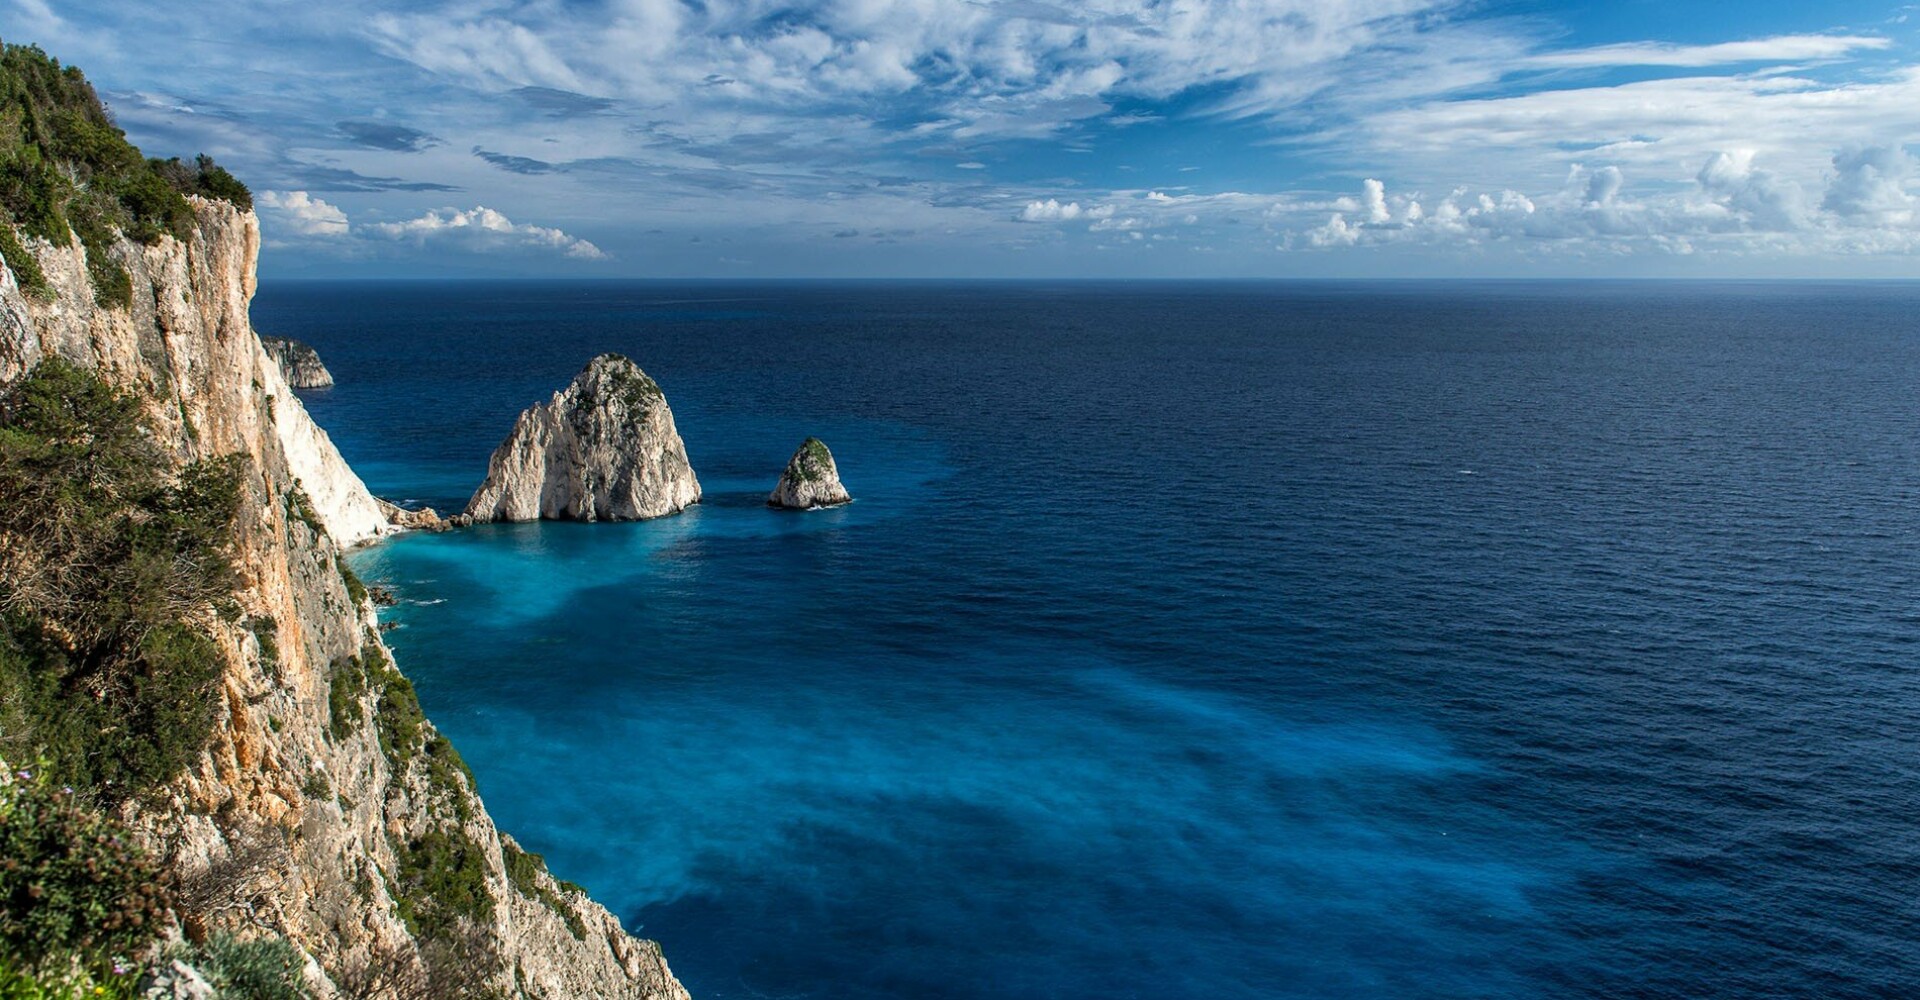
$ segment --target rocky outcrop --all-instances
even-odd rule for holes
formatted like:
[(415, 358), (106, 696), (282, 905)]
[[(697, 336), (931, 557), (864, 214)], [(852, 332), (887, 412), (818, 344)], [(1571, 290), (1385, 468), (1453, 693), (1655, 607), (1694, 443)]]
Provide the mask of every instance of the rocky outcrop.
[(464, 511), (474, 522), (550, 520), (638, 520), (675, 513), (701, 500), (701, 491), (663, 392), (636, 364), (619, 354), (604, 354), (592, 359), (567, 387), (521, 413), (510, 434), (490, 457), (488, 476)]
[(768, 498), (768, 506), (805, 510), (847, 503), (852, 499), (841, 483), (835, 462), (826, 445), (816, 437), (807, 437), (790, 459), (775, 489)]
[(262, 335), (260, 339), (268, 354), (279, 366), (291, 387), (297, 389), (329, 388), (335, 384), (333, 377), (324, 365), (315, 349), (302, 341)]
[[(198, 227), (185, 243), (168, 236), (148, 247), (121, 239), (109, 251), (132, 275), (131, 308), (96, 305), (81, 244), (27, 240), (50, 291), (24, 295), (13, 274), (0, 268), (0, 385), (12, 382), (49, 354), (83, 365), (145, 398), (156, 438), (179, 463), (238, 455), (244, 498), (235, 526), (236, 614), (205, 623), (223, 654), (219, 722), (209, 749), (171, 786), (125, 807), (122, 814), (186, 884), (211, 887), (182, 912), (190, 933), (261, 928), (283, 935), (310, 956), (320, 997), (360, 997), (376, 977), (468, 983), (463, 994), (562, 1000), (591, 997), (685, 1000), (656, 945), (630, 937), (613, 915), (552, 875), (498, 832), (451, 746), (418, 711), (410, 686), (381, 641), (367, 590), (342, 560), (344, 547), (392, 530), (388, 515), (309, 416), (248, 324), (259, 237), (257, 219), (227, 203), (193, 199)], [(453, 871), (470, 881), (456, 914), (423, 890), (425, 871)], [(429, 923), (417, 918), (427, 911), (449, 917)]]
[(383, 499), (376, 499), (389, 524), (398, 529), (440, 532), (467, 523), (463, 516), (458, 515), (451, 521), (441, 517), (434, 508), (424, 507), (416, 509), (404, 508)]

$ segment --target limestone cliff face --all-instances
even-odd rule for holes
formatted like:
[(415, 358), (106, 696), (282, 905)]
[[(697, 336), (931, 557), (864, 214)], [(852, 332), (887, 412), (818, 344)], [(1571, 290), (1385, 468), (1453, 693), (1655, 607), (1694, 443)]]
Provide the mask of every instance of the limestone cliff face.
[(297, 340), (262, 335), (260, 339), (268, 354), (277, 362), (290, 386), (296, 389), (330, 388), (334, 383), (333, 377), (322, 361), (318, 353), (312, 346)]
[(807, 437), (790, 459), (775, 489), (768, 498), (768, 506), (803, 510), (849, 503), (851, 498), (840, 479), (835, 461), (825, 444), (817, 438)]
[(466, 514), (476, 521), (582, 520), (637, 520), (675, 513), (700, 500), (701, 492), (662, 390), (636, 364), (618, 354), (603, 354), (593, 359), (567, 387), (524, 411), (490, 459), (488, 477), (467, 505)]
[[(161, 801), (127, 807), (127, 816), (174, 868), (203, 888), (190, 901), (189, 924), (266, 927), (286, 936), (312, 956), (309, 973), (323, 996), (426, 996), (391, 984), (426, 976), (443, 983), (471, 971), (496, 995), (557, 1000), (592, 997), (685, 999), (656, 945), (629, 937), (610, 913), (550, 875), (497, 831), (452, 749), (424, 719), (381, 640), (365, 589), (343, 566), (342, 548), (389, 531), (384, 511), (307, 414), (248, 323), (259, 237), (255, 217), (226, 203), (195, 200), (198, 232), (185, 244), (167, 237), (151, 248), (121, 240), (111, 252), (134, 276), (132, 309), (99, 308), (92, 297), (81, 246), (28, 241), (54, 292), (30, 297), (0, 268), (0, 385), (16, 379), (54, 353), (146, 395), (158, 436), (180, 462), (236, 453), (244, 457), (246, 502), (236, 524), (242, 620), (214, 626), (228, 663), (222, 679), (224, 711), (213, 745)], [(482, 888), (455, 911), (419, 891), (423, 864), (453, 863)]]

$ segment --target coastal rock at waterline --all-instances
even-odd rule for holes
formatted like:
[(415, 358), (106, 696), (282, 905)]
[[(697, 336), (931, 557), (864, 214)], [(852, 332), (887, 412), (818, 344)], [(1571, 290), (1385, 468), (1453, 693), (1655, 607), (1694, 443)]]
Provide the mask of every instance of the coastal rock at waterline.
[(290, 387), (297, 389), (327, 388), (335, 384), (332, 376), (313, 347), (303, 342), (292, 339), (261, 335), (260, 340), (267, 353), (279, 366)]
[(527, 408), (490, 459), (488, 476), (464, 511), (474, 522), (550, 520), (637, 520), (675, 513), (700, 500), (702, 493), (661, 388), (630, 360), (617, 354), (604, 354), (594, 358), (570, 384), (546, 402)]
[(847, 503), (852, 499), (841, 482), (833, 457), (825, 444), (817, 438), (807, 437), (791, 457), (779, 482), (768, 499), (769, 506), (794, 509), (810, 509)]
[[(442, 518), (434, 508), (424, 507), (415, 509), (403, 507), (380, 498), (375, 498), (379, 508), (386, 518), (389, 525), (400, 529), (433, 532), (441, 532), (460, 525), (453, 520)], [(462, 516), (456, 514), (456, 520)]]

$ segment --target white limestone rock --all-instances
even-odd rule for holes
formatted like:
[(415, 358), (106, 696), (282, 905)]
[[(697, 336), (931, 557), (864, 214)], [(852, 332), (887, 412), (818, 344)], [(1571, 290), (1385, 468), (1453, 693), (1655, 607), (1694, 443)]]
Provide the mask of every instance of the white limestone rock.
[(841, 482), (833, 457), (825, 444), (816, 437), (807, 437), (791, 458), (775, 489), (768, 499), (768, 506), (793, 509), (811, 509), (847, 503), (852, 499)]
[(143, 976), (139, 987), (141, 1000), (219, 1000), (219, 993), (198, 971), (176, 958), (166, 965)]
[(629, 359), (614, 353), (594, 358), (570, 384), (546, 402), (527, 408), (490, 459), (488, 476), (464, 511), (474, 522), (550, 520), (639, 520), (675, 513), (701, 500), (701, 491), (661, 388)]
[(296, 389), (328, 388), (335, 384), (334, 379), (313, 347), (301, 341), (280, 337), (261, 335), (260, 339), (269, 356), (277, 362), (290, 385)]
[[(482, 871), (487, 906), (470, 916), (479, 946), (452, 955), (486, 982), (472, 994), (542, 1000), (688, 1000), (656, 944), (628, 936), (615, 916), (512, 849), (458, 767), (449, 774), (429, 746), (445, 746), (433, 724), (382, 696), (404, 678), (381, 639), (374, 608), (351, 589), (343, 572), (343, 547), (399, 530), (302, 405), (248, 323), (260, 234), (255, 216), (225, 202), (190, 197), (199, 225), (184, 242), (167, 235), (151, 246), (119, 238), (107, 250), (132, 278), (131, 304), (113, 308), (96, 303), (80, 241), (22, 240), (46, 277), (47, 291), (27, 291), (0, 265), (0, 388), (9, 384), (55, 354), (144, 399), (155, 442), (178, 464), (234, 455), (245, 483), (234, 531), (237, 619), (210, 616), (204, 625), (222, 658), (213, 739), (181, 775), (126, 816), (139, 840), (165, 861), (170, 877), (193, 878), (254, 855), (258, 844), (279, 845), (245, 881), (247, 905), (182, 915), (207, 931), (279, 934), (307, 953), (315, 1000), (356, 1000), (371, 994), (353, 985), (375, 966), (406, 975), (446, 971), (447, 951), (427, 951), (406, 916), (423, 898), (402, 899), (390, 876), (417, 840), (434, 831), (466, 847)], [(377, 670), (349, 706), (332, 697), (340, 670)], [(389, 744), (391, 711), (415, 737), (411, 749)], [(343, 707), (357, 721), (342, 729)]]

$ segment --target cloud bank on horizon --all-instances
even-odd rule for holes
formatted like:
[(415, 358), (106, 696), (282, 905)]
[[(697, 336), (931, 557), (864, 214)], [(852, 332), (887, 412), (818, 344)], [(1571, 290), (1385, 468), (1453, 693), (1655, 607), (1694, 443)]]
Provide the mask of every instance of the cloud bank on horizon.
[(207, 0), (195, 5), (20, 0), (0, 12), (0, 38), (35, 43), (86, 70), (132, 138), (156, 156), (211, 152), (259, 190), (268, 274), (573, 274), (654, 276), (1698, 274), (1919, 276), (1920, 7), (1887, 3), (1594, 5), (1444, 0), (869, 0), (594, 0), (351, 0), (325, 5)]

